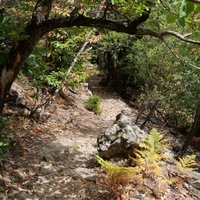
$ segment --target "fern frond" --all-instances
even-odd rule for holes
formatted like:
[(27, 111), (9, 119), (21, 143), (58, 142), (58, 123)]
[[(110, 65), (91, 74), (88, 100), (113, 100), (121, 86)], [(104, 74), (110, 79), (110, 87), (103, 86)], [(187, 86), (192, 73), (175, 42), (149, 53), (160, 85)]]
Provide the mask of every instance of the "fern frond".
[(179, 158), (179, 161), (175, 161), (176, 164), (180, 167), (182, 171), (192, 170), (196, 170), (197, 169), (193, 167), (197, 164), (195, 160), (196, 159), (196, 155), (189, 155), (191, 156), (186, 156), (182, 158)]
[(169, 158), (169, 157), (161, 152), (168, 146), (167, 144), (167, 140), (165, 140), (163, 139), (163, 135), (159, 133), (156, 129), (152, 129), (151, 131), (145, 140), (139, 144), (139, 147), (142, 149), (135, 149), (134, 152), (135, 158), (131, 157), (130, 157), (133, 161), (138, 166), (143, 170), (145, 174), (150, 174), (153, 176), (160, 177), (165, 180), (166, 179), (164, 175), (163, 174), (162, 170), (160, 167), (163, 163), (162, 159)]
[(123, 167), (117, 166), (117, 165), (110, 162), (106, 161), (99, 156), (97, 155), (95, 155), (96, 158), (98, 162), (106, 171), (110, 176), (117, 176), (121, 175), (134, 173), (139, 172), (139, 168), (137, 167)]
[(133, 182), (136, 178), (138, 176), (138, 172), (140, 171), (138, 167), (121, 167), (114, 164), (110, 162), (106, 161), (99, 156), (97, 155), (95, 155), (96, 158), (99, 164), (105, 169), (106, 173), (106, 174), (102, 179), (103, 181), (114, 196), (118, 198), (116, 199), (124, 199), (124, 195), (125, 195), (131, 182)]

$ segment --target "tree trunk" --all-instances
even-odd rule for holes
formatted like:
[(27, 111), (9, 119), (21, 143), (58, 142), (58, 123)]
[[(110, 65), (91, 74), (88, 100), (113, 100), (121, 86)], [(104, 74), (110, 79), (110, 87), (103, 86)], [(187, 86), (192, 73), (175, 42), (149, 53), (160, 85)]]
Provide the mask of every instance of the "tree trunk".
[(196, 137), (199, 133), (198, 132), (200, 128), (200, 103), (197, 108), (194, 120), (190, 134), (189, 134), (187, 139), (183, 146), (181, 151), (182, 153), (183, 155), (184, 153), (192, 140), (195, 135)]
[(196, 126), (195, 129), (195, 135), (196, 137), (200, 137), (200, 104), (199, 104), (196, 114), (196, 118), (195, 121), (196, 119), (195, 126)]
[(45, 33), (49, 31), (49, 28), (46, 26), (42, 26), (42, 24), (48, 18), (50, 10), (51, 10), (52, 2), (54, 0), (38, 0), (33, 12), (32, 19), (27, 25), (25, 29), (23, 34), (28, 36), (28, 39), (16, 42), (11, 49), (8, 56), (8, 60), (6, 65), (2, 64), (0, 64), (0, 116), (2, 116), (3, 112), (4, 104), (6, 100), (7, 95), (10, 89), (22, 66), (27, 58), (31, 53), (36, 43)]
[[(11, 86), (15, 79), (21, 68), (21, 67), (28, 56), (31, 53), (32, 49), (32, 48), (28, 50), (28, 48), (26, 52), (23, 52), (21, 48), (18, 48), (14, 50), (16, 51), (11, 51), (10, 54), (8, 62), (8, 64), (4, 66), (0, 65), (0, 116), (2, 116), (4, 104), (6, 100), (7, 95), (11, 87)], [(34, 47), (34, 44), (33, 45)]]

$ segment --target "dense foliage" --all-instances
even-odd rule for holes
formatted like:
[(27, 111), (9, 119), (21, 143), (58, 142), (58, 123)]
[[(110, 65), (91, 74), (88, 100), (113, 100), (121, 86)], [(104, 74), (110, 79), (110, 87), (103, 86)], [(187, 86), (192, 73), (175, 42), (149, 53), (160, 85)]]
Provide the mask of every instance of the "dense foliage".
[[(141, 108), (146, 106), (146, 110), (150, 103), (158, 101), (157, 107), (162, 114), (169, 126), (177, 127), (181, 130), (185, 129), (191, 121), (192, 116), (194, 115), (200, 100), (199, 91), (200, 85), (199, 70), (190, 65), (199, 66), (199, 54), (200, 52), (198, 46), (185, 44), (171, 38), (168, 39), (167, 44), (147, 36), (139, 39), (135, 37), (124, 34), (114, 33), (108, 32), (100, 41), (96, 55), (99, 64), (103, 69), (107, 71), (107, 83), (112, 86), (121, 94), (128, 98)], [(177, 55), (181, 60), (176, 57)], [(138, 91), (140, 95), (138, 96)]]
[[(23, 68), (23, 72), (28, 78), (30, 83), (32, 83), (34, 87), (40, 88), (44, 91), (50, 89), (54, 89), (60, 85), (64, 80), (67, 74), (67, 72), (76, 54), (81, 47), (85, 39), (85, 37), (88, 31), (84, 29), (79, 33), (80, 29), (74, 28), (69, 31), (64, 29), (58, 30), (51, 32), (45, 37), (40, 40), (36, 46), (32, 53), (27, 60)], [(82, 82), (85, 82), (89, 75), (92, 71), (88, 69), (89, 62), (91, 55), (89, 49), (79, 56), (76, 66), (69, 76), (68, 80), (66, 84), (74, 89)]]

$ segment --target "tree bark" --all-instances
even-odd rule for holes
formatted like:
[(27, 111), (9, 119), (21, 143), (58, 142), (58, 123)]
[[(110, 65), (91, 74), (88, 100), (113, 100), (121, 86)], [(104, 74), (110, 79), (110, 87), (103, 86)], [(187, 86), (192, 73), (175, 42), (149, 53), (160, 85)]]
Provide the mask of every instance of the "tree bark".
[(190, 134), (189, 134), (187, 139), (183, 146), (181, 152), (182, 152), (182, 156), (191, 142), (194, 136), (197, 136), (198, 132), (200, 128), (200, 103), (197, 108), (196, 113), (194, 119), (194, 120)]
[[(35, 8), (33, 14), (31, 22), (28, 23), (25, 29), (23, 34), (28, 36), (28, 39), (23, 40), (21, 41), (17, 41), (12, 47), (8, 55), (8, 59), (7, 64), (0, 64), (0, 116), (2, 116), (3, 112), (4, 103), (5, 103), (7, 95), (10, 89), (12, 84), (17, 76), (22, 66), (27, 58), (31, 53), (37, 41), (45, 34), (47, 30), (42, 26), (42, 22), (44, 22), (45, 21), (41, 19), (44, 19), (46, 20), (49, 14), (52, 4), (52, 0), (38, 0)], [(36, 12), (40, 7), (41, 12)]]

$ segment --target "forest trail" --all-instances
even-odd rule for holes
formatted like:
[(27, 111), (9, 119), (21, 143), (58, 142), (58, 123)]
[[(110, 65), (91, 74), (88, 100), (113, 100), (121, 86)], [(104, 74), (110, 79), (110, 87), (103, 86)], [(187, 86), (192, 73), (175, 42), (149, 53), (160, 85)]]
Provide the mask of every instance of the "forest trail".
[[(22, 116), (17, 117), (14, 115), (9, 117), (11, 125), (13, 126), (15, 140), (10, 155), (0, 160), (0, 199), (7, 200), (52, 200), (56, 199), (63, 200), (109, 200), (113, 199), (110, 194), (106, 185), (100, 182), (98, 170), (100, 169), (93, 155), (97, 153), (97, 136), (105, 131), (115, 120), (117, 114), (124, 110), (126, 114), (134, 120), (137, 114), (137, 110), (129, 107), (118, 94), (107, 88), (101, 85), (102, 75), (98, 74), (90, 78), (88, 91), (88, 84), (83, 84), (75, 94), (69, 91), (65, 91), (68, 99), (68, 101), (58, 97), (48, 110), (46, 114), (49, 118), (41, 123), (33, 121)], [(166, 198), (170, 200), (181, 196), (188, 200), (198, 200), (200, 195), (199, 190), (185, 182), (181, 195), (179, 190), (168, 191), (172, 198)], [(97, 115), (85, 109), (84, 105), (84, 101), (88, 99), (91, 94), (91, 92), (100, 96), (102, 100), (101, 105), (102, 111), (102, 115)], [(147, 187), (145, 191), (139, 192), (134, 190), (133, 195), (129, 200), (133, 199), (152, 200), (157, 199)], [(175, 144), (182, 144), (178, 137), (168, 135)], [(197, 177), (197, 185), (200, 180), (200, 174), (195, 172), (194, 176)], [(27, 90), (23, 86), (22, 90)], [(27, 91), (31, 90), (28, 87)]]
[(21, 117), (14, 125), (15, 133), (17, 140), (16, 145), (13, 151), (10, 159), (5, 159), (4, 167), (2, 175), (7, 191), (1, 191), (0, 196), (1, 199), (14, 199), (18, 200), (29, 199), (53, 199), (80, 200), (84, 199), (93, 200), (101, 200), (110, 199), (104, 190), (101, 190), (101, 186), (97, 186), (97, 182), (98, 174), (95, 168), (94, 155), (97, 151), (97, 136), (107, 129), (115, 120), (116, 115), (123, 110), (133, 116), (137, 113), (129, 107), (118, 94), (100, 85), (102, 75), (95, 75), (90, 80), (89, 87), (92, 92), (98, 95), (102, 98), (101, 107), (103, 113), (99, 116), (85, 109), (84, 104), (84, 100), (88, 99), (90, 95), (90, 91), (86, 87), (82, 86), (80, 90), (75, 94), (68, 92), (69, 97), (72, 101), (72, 103), (59, 99), (53, 104), (49, 110), (51, 116), (47, 121), (40, 124), (32, 122)]

